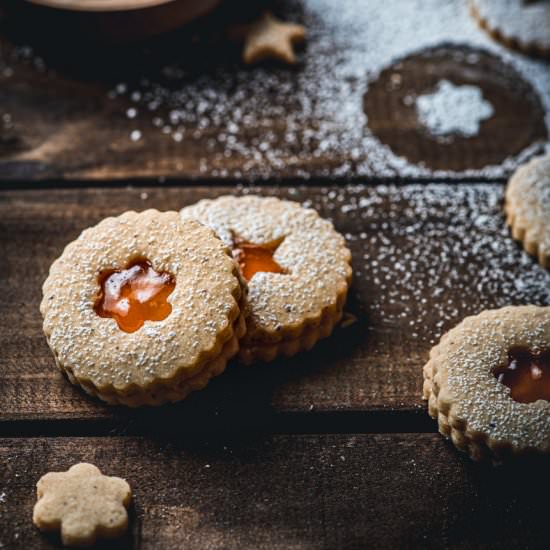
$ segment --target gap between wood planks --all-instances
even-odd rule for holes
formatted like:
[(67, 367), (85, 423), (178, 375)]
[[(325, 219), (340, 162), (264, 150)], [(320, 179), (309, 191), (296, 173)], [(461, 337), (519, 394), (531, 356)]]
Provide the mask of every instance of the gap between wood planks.
[(245, 422), (237, 423), (235, 417), (216, 421), (211, 418), (200, 424), (189, 427), (174, 424), (167, 421), (165, 413), (167, 409), (145, 409), (129, 410), (114, 418), (84, 418), (28, 419), (20, 420), (16, 418), (0, 421), (0, 437), (52, 437), (75, 436), (98, 436), (110, 437), (115, 435), (134, 436), (161, 435), (168, 438), (175, 437), (193, 437), (202, 434), (233, 438), (245, 434), (330, 434), (435, 433), (437, 429), (436, 423), (429, 417), (426, 409), (419, 409), (415, 412), (394, 410), (380, 411), (289, 413), (274, 413), (268, 417), (257, 417), (255, 422)]
[(327, 187), (344, 187), (348, 185), (364, 185), (368, 187), (393, 184), (398, 186), (432, 184), (438, 185), (455, 184), (472, 184), (505, 185), (508, 180), (504, 178), (497, 179), (478, 177), (411, 178), (393, 177), (382, 177), (324, 178), (314, 177), (310, 179), (288, 178), (271, 178), (263, 180), (233, 179), (207, 179), (151, 178), (104, 180), (83, 180), (71, 178), (65, 179), (49, 179), (29, 181), (19, 181), (3, 177), (0, 171), (0, 191), (35, 190), (47, 190), (80, 189), (109, 188), (113, 189), (129, 187), (142, 188), (156, 188), (207, 187), (211, 186), (227, 188), (250, 187), (256, 188), (275, 186), (283, 188), (303, 187), (313, 189)]

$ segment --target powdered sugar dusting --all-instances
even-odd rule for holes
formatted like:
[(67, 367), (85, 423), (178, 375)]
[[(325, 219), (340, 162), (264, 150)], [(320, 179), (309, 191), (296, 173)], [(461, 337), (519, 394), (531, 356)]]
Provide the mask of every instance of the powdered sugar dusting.
[(490, 102), (484, 99), (481, 89), (472, 85), (457, 86), (446, 80), (441, 80), (433, 93), (421, 95), (416, 100), (416, 106), (419, 120), (433, 136), (449, 136), (457, 134), (467, 137), (476, 136), (479, 132), (480, 123), (493, 115), (494, 110)]
[(385, 186), (368, 187), (360, 185), (348, 186), (339, 191), (328, 189), (321, 192), (318, 206), (334, 217), (340, 230), (343, 224), (350, 228), (346, 236), (353, 254), (354, 276), (355, 297), (362, 311), (373, 327), (393, 327), (407, 325), (411, 341), (435, 344), (441, 335), (466, 316), (478, 313), (484, 309), (516, 304), (550, 305), (550, 272), (544, 269), (512, 239), (503, 214), (503, 187), (499, 185), (432, 185)]
[[(123, 97), (137, 98), (143, 110), (150, 111), (153, 126), (179, 144), (193, 139), (205, 144), (206, 151), (214, 151), (223, 144), (223, 152), (198, 157), (200, 171), (216, 176), (257, 177), (291, 173), (307, 179), (311, 176), (308, 160), (322, 156), (325, 162), (314, 169), (316, 174), (326, 176), (368, 175), (421, 177), (430, 175), (449, 176), (449, 171), (433, 171), (411, 163), (395, 154), (371, 134), (362, 108), (362, 96), (378, 71), (394, 59), (411, 51), (446, 41), (465, 42), (497, 52), (519, 70), (543, 97), (546, 108), (550, 105), (550, 69), (540, 62), (524, 58), (506, 50), (485, 35), (468, 14), (467, 6), (463, 2), (432, 0), (365, 2), (360, 5), (353, 1), (310, 0), (286, 11), (285, 18), (304, 22), (308, 30), (307, 48), (301, 54), (299, 71), (291, 72), (270, 67), (258, 67), (251, 71), (223, 68), (208, 76), (191, 77), (179, 66), (165, 67), (164, 72), (171, 84), (150, 80), (129, 88)], [(471, 176), (501, 177), (517, 166), (517, 159), (507, 159), (502, 164), (463, 172)], [(232, 170), (232, 159), (247, 159), (237, 170)]]
[[(283, 19), (304, 23), (309, 31), (306, 47), (298, 53), (300, 64), (293, 70), (269, 65), (245, 69), (239, 59), (220, 56), (221, 64), (198, 71), (188, 67), (184, 55), (180, 62), (150, 67), (145, 53), (142, 74), (127, 76), (121, 66), (120, 81), (110, 83), (105, 95), (115, 116), (119, 112), (128, 145), (147, 147), (149, 135), (166, 139), (166, 148), (177, 158), (178, 152), (197, 151), (180, 164), (174, 159), (173, 168), (176, 172), (192, 168), (193, 172), (215, 177), (244, 177), (253, 179), (278, 175), (309, 178), (313, 175), (335, 177), (357, 176), (448, 177), (457, 174), (446, 170), (432, 170), (398, 156), (372, 134), (362, 108), (363, 97), (369, 85), (382, 68), (414, 51), (446, 42), (465, 44), (488, 49), (512, 64), (540, 95), (546, 110), (546, 124), (550, 126), (550, 68), (545, 64), (510, 51), (488, 37), (469, 14), (466, 2), (451, 0), (397, 0), (377, 1), (289, 0), (277, 14)], [(497, 165), (460, 172), (473, 177), (504, 177), (526, 157), (542, 147), (535, 144), (518, 158), (509, 158)], [(18, 62), (0, 56), (0, 74), (6, 73), (6, 82), (12, 77)], [(312, 158), (324, 160), (313, 166)], [(34, 57), (25, 49), (25, 60), (29, 57)], [(40, 59), (39, 70), (44, 70)]]

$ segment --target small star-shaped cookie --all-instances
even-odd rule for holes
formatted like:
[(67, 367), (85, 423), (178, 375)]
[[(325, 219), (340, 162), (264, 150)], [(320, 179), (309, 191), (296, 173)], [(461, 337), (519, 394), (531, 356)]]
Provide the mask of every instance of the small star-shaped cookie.
[(65, 472), (51, 472), (44, 475), (37, 483), (37, 500), (33, 512), (33, 521), (38, 528), (44, 531), (55, 531), (60, 529), (63, 544), (69, 546), (88, 546), (94, 544), (97, 537), (106, 538), (114, 538), (120, 536), (126, 531), (128, 523), (127, 508), (131, 499), (131, 489), (127, 482), (121, 478), (104, 476), (96, 466), (85, 463), (78, 463)]
[(265, 11), (261, 18), (249, 26), (247, 30), (243, 54), (243, 61), (248, 64), (253, 64), (266, 59), (275, 59), (293, 65), (296, 61), (293, 46), (304, 41), (306, 35), (306, 31), (303, 25), (283, 22), (274, 17), (269, 11)]

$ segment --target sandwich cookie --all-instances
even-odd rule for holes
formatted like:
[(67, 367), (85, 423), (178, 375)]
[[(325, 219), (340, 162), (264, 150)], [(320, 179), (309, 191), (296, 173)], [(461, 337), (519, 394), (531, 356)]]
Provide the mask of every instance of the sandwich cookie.
[(239, 272), (228, 250), (210, 229), (192, 220), (182, 220), (177, 213), (149, 210), (141, 213), (127, 212), (116, 218), (108, 218), (88, 229), (66, 247), (61, 256), (52, 264), (49, 275), (43, 286), (43, 297), (40, 308), (44, 319), (43, 328), (58, 367), (65, 372), (72, 383), (79, 385), (87, 392), (111, 404), (122, 404), (130, 406), (154, 405), (181, 400), (194, 390), (203, 388), (211, 378), (223, 372), (227, 361), (238, 352), (238, 341), (246, 330), (240, 306), (243, 294)]
[(476, 316), (468, 317), (441, 338), (441, 342), (431, 350), (429, 361), (424, 368), (424, 397), (429, 403), (429, 414), (438, 421), (440, 433), (451, 439), (457, 448), (467, 453), (475, 460), (488, 460), (499, 462), (513, 455), (550, 452), (550, 307), (524, 306), (511, 306), (500, 309), (487, 310)]
[(214, 200), (204, 200), (181, 211), (182, 219), (194, 218), (212, 228), (231, 249), (249, 288), (245, 309), (247, 334), (241, 341), (239, 356), (242, 362), (249, 364), (259, 360), (270, 361), (280, 355), (291, 356), (300, 351), (310, 349), (319, 339), (330, 335), (341, 318), (352, 276), (351, 257), (343, 236), (338, 233), (330, 222), (321, 218), (314, 210), (304, 208), (298, 203), (271, 197), (248, 196), (244, 197), (224, 196)]

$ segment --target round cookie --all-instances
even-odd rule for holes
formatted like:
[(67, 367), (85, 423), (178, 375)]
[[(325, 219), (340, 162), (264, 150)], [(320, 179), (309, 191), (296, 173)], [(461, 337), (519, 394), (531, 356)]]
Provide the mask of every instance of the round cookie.
[(540, 264), (550, 269), (550, 154), (547, 155), (533, 159), (528, 163), (522, 166), (514, 173), (509, 182), (506, 192), (505, 209), (507, 216), (507, 223), (511, 227), (513, 238), (522, 241), (526, 252), (538, 257)]
[(224, 371), (227, 361), (238, 352), (238, 340), (246, 330), (239, 303), (242, 298), (241, 282), (238, 270), (227, 249), (211, 230), (192, 220), (182, 221), (177, 213), (149, 210), (141, 213), (127, 212), (116, 218), (108, 218), (81, 233), (51, 266), (49, 275), (43, 286), (43, 297), (40, 308), (44, 319), (43, 328), (58, 365), (73, 383), (108, 403), (132, 406), (154, 405), (181, 400), (194, 390), (204, 387), (210, 378)]
[(550, 56), (550, 4), (545, 0), (470, 0), (470, 11), (480, 26), (492, 36), (507, 46), (529, 54), (545, 56)]
[(498, 462), (512, 455), (550, 452), (550, 307), (524, 306), (511, 306), (496, 310), (487, 310), (476, 316), (468, 317), (442, 337), (440, 343), (431, 350), (430, 359), (424, 368), (424, 398), (429, 400), (429, 414), (438, 421), (440, 433), (451, 439), (457, 448), (467, 453), (475, 460), (490, 460)]
[(328, 220), (323, 220), (314, 210), (303, 208), (300, 204), (271, 197), (248, 196), (244, 197), (224, 196), (214, 200), (204, 200), (181, 211), (182, 219), (194, 218), (213, 228), (226, 244), (231, 247), (249, 287), (245, 310), (248, 334), (241, 340), (239, 356), (242, 362), (249, 364), (257, 360), (270, 361), (279, 355), (290, 356), (302, 350), (310, 349), (319, 339), (330, 335), (341, 318), (352, 274), (350, 253), (343, 238)]

